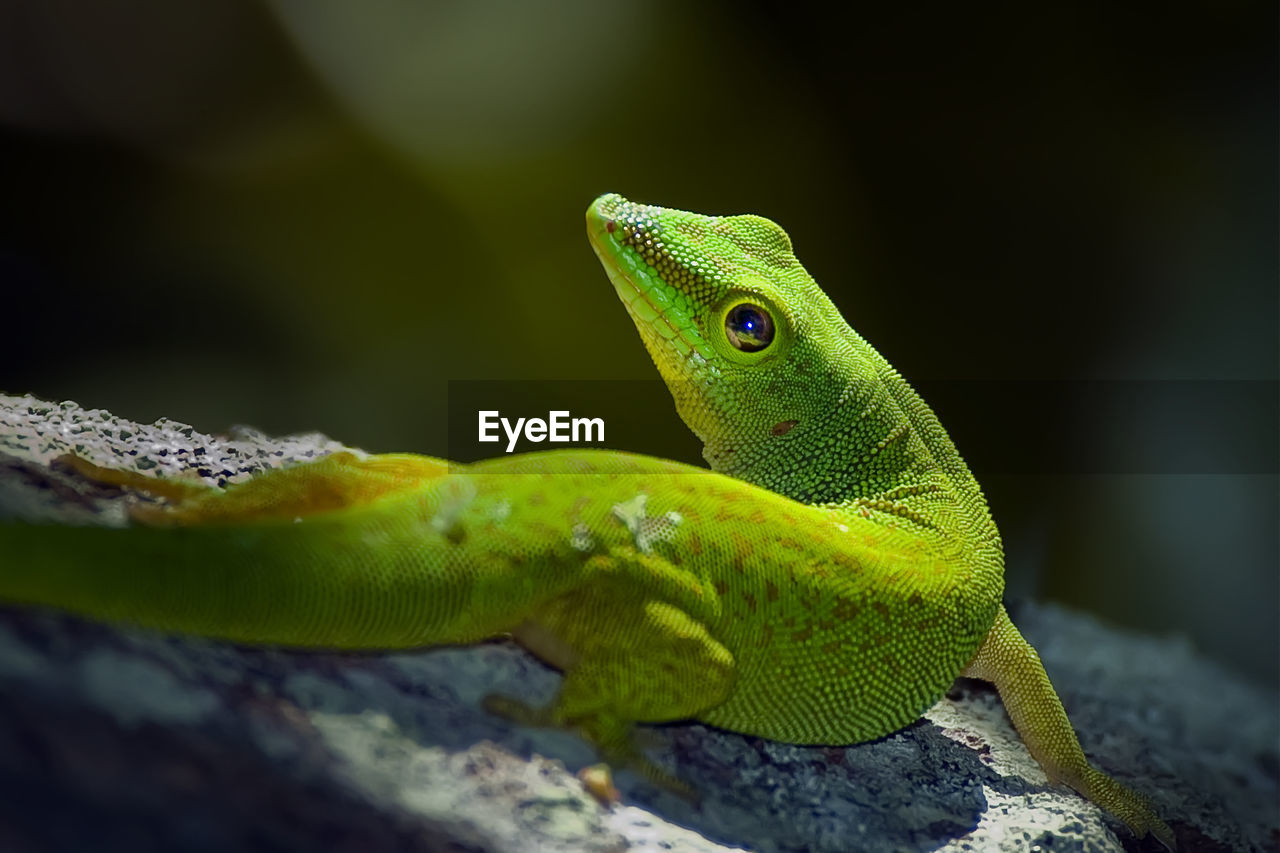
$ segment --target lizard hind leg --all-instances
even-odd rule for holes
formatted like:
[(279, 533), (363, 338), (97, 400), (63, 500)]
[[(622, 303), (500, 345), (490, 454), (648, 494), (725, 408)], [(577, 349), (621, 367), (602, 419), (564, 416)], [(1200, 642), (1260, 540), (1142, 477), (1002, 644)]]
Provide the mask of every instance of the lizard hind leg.
[[(524, 724), (575, 729), (596, 747), (605, 761), (619, 769), (629, 769), (647, 781), (692, 801), (698, 797), (690, 786), (645, 757), (636, 741), (635, 723), (689, 719), (723, 702), (733, 685), (733, 655), (700, 623), (678, 607), (633, 593), (629, 599), (599, 588), (568, 594), (514, 632), (516, 639), (542, 658), (566, 671), (558, 696), (545, 708), (532, 708), (505, 697), (487, 697), (485, 709)], [(560, 618), (578, 615), (572, 625), (565, 625)]]
[(131, 471), (100, 466), (69, 453), (58, 460), (87, 480), (143, 492), (168, 500), (168, 505), (133, 507), (131, 520), (148, 526), (186, 526), (245, 523), (271, 519), (290, 519), (364, 504), (448, 473), (448, 463), (433, 458), (406, 454), (393, 454), (362, 456), (344, 450), (301, 464), (268, 470), (246, 481), (220, 489), (196, 480), (154, 477)]
[(1015, 727), (1030, 751), (1052, 782), (1063, 782), (1120, 819), (1139, 837), (1152, 834), (1171, 851), (1175, 846), (1174, 836), (1169, 826), (1157, 816), (1151, 803), (1147, 798), (1127, 788), (1088, 763), (1064, 709), (1034, 648), (1025, 640), (1001, 606), (995, 622), (974, 658), (962, 674), (994, 683)]
[(53, 460), (54, 464), (74, 472), (78, 477), (97, 484), (144, 492), (178, 503), (195, 499), (204, 494), (215, 491), (215, 487), (194, 479), (164, 478), (148, 475), (135, 471), (98, 465), (74, 453), (64, 453)]

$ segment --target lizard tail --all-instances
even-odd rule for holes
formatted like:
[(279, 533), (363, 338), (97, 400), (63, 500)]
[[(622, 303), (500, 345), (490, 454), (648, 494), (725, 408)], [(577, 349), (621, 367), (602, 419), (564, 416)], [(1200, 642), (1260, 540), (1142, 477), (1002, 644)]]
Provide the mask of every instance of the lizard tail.
[[(391, 523), (366, 527), (345, 522), (259, 525), (251, 528), (213, 527), (138, 528), (60, 527), (11, 523), (0, 524), (0, 600), (56, 608), (92, 618), (180, 633), (214, 637), (245, 643), (333, 649), (396, 648), (477, 641), (505, 630), (504, 619), (490, 612), (488, 621), (475, 618), (484, 607), (473, 608), (468, 568), (462, 560), (452, 570), (423, 543), (408, 543)], [(381, 538), (383, 548), (359, 548), (364, 538)]]
[(536, 602), (563, 589), (571, 576), (543, 571), (562, 564), (536, 529), (523, 535), (515, 529), (501, 539), (477, 534), (502, 513), (507, 497), (449, 472), (446, 464), (420, 457), (368, 457), (338, 454), (318, 462), (270, 473), (226, 490), (208, 489), (183, 497), (170, 509), (136, 513), (133, 527), (74, 527), (0, 521), (0, 601), (46, 606), (98, 619), (248, 643), (332, 649), (385, 649), (474, 642), (513, 629)]

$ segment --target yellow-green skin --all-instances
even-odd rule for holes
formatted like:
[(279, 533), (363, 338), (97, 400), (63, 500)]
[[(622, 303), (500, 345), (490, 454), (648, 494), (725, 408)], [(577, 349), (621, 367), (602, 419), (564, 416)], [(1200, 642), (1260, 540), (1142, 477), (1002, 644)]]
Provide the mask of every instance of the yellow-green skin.
[[(1150, 831), (1171, 847), (1172, 835), (1141, 798), (1089, 767), (1043, 669), (1001, 607), (1003, 564), (999, 537), (979, 488), (930, 410), (876, 352), (852, 331), (795, 258), (785, 232), (759, 216), (710, 217), (631, 203), (615, 195), (599, 198), (587, 213), (590, 240), (715, 472), (648, 457), (605, 451), (566, 451), (510, 457), (464, 466), (418, 456), (337, 454), (218, 491), (79, 465), (89, 477), (169, 496), (171, 509), (138, 516), (129, 530), (0, 524), (0, 598), (167, 630), (255, 643), (345, 649), (398, 648), (474, 642), (506, 632), (566, 674), (554, 705), (536, 712), (507, 701), (494, 706), (534, 722), (575, 725), (610, 757), (651, 773), (628, 743), (633, 723), (691, 719), (795, 744), (850, 744), (883, 736), (913, 721), (963, 673), (995, 681), (1025, 741), (1053, 779), (1067, 782), (1123, 819), (1140, 835)], [(755, 353), (739, 350), (726, 332), (726, 312), (745, 301), (771, 314), (773, 339)]]

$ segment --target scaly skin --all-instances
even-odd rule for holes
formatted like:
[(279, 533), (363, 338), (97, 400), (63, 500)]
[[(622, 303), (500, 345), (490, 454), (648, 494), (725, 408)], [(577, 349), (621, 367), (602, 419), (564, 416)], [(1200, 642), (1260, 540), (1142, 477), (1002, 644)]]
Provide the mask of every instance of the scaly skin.
[[(170, 508), (138, 514), (127, 530), (0, 524), (0, 598), (173, 631), (254, 643), (342, 649), (411, 647), (473, 642), (506, 632), (566, 674), (552, 706), (534, 711), (503, 700), (493, 705), (532, 722), (577, 726), (609, 757), (659, 778), (629, 745), (633, 723), (695, 718), (733, 730), (796, 743), (848, 744), (883, 736), (913, 721), (963, 672), (994, 681), (1022, 735), (1051, 777), (1072, 785), (1126, 821), (1138, 835), (1151, 831), (1171, 846), (1173, 837), (1141, 798), (1089, 767), (1041, 665), (1001, 608), (1002, 552), (980, 490), (931, 412), (876, 352), (852, 332), (795, 259), (785, 233), (759, 217), (714, 218), (643, 206), (605, 195), (588, 212), (590, 239), (716, 473), (658, 459), (601, 451), (559, 451), (457, 466), (424, 457), (335, 455), (218, 491), (73, 463), (91, 478), (170, 497)], [(761, 314), (734, 310), (744, 303), (772, 318), (773, 335), (759, 325)]]
[[(704, 443), (704, 456), (712, 468), (788, 496), (915, 534), (932, 543), (951, 542), (957, 561), (952, 570), (972, 585), (1000, 592), (1004, 552), (979, 486), (931, 410), (886, 361), (849, 326), (793, 254), (790, 238), (772, 221), (756, 216), (713, 217), (632, 203), (617, 195), (604, 195), (587, 210), (588, 236), (687, 424)], [(970, 630), (957, 634), (954, 648), (963, 651), (967, 665), (956, 673), (994, 682), (1020, 734), (1051, 780), (1066, 783), (1122, 819), (1140, 837), (1150, 832), (1172, 850), (1173, 833), (1144, 799), (1090, 766), (1035, 650), (1023, 639), (1001, 605), (977, 614), (981, 647), (970, 646)], [(745, 307), (764, 320), (765, 336), (749, 328), (745, 346), (729, 332), (736, 312)], [(890, 669), (868, 676), (916, 678), (910, 668)]]

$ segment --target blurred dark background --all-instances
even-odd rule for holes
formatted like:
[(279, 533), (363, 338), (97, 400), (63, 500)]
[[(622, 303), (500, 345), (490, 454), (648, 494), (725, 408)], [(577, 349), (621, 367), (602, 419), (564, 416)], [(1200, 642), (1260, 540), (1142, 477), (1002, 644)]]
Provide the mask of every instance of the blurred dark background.
[[(923, 389), (982, 478), (1008, 544), (1010, 594), (1054, 599), (1148, 631), (1181, 633), (1234, 669), (1276, 684), (1278, 587), (1276, 434), (1277, 326), (1277, 11), (1274, 3), (993, 5), (896, 3), (841, 12), (805, 3), (396, 2), (168, 0), (0, 0), (0, 388), (102, 407), (143, 422), (166, 416), (211, 431), (246, 422), (275, 433), (317, 429), (365, 449), (446, 453), (448, 380), (649, 379), (653, 368), (584, 240), (583, 209), (601, 191), (703, 212), (767, 214), (790, 231), (799, 255), (853, 325)], [(1090, 464), (1021, 464), (1049, 435), (1114, 452)], [(697, 461), (697, 447), (671, 414), (637, 449)], [(1156, 465), (1124, 465), (1128, 453), (1158, 457)]]

